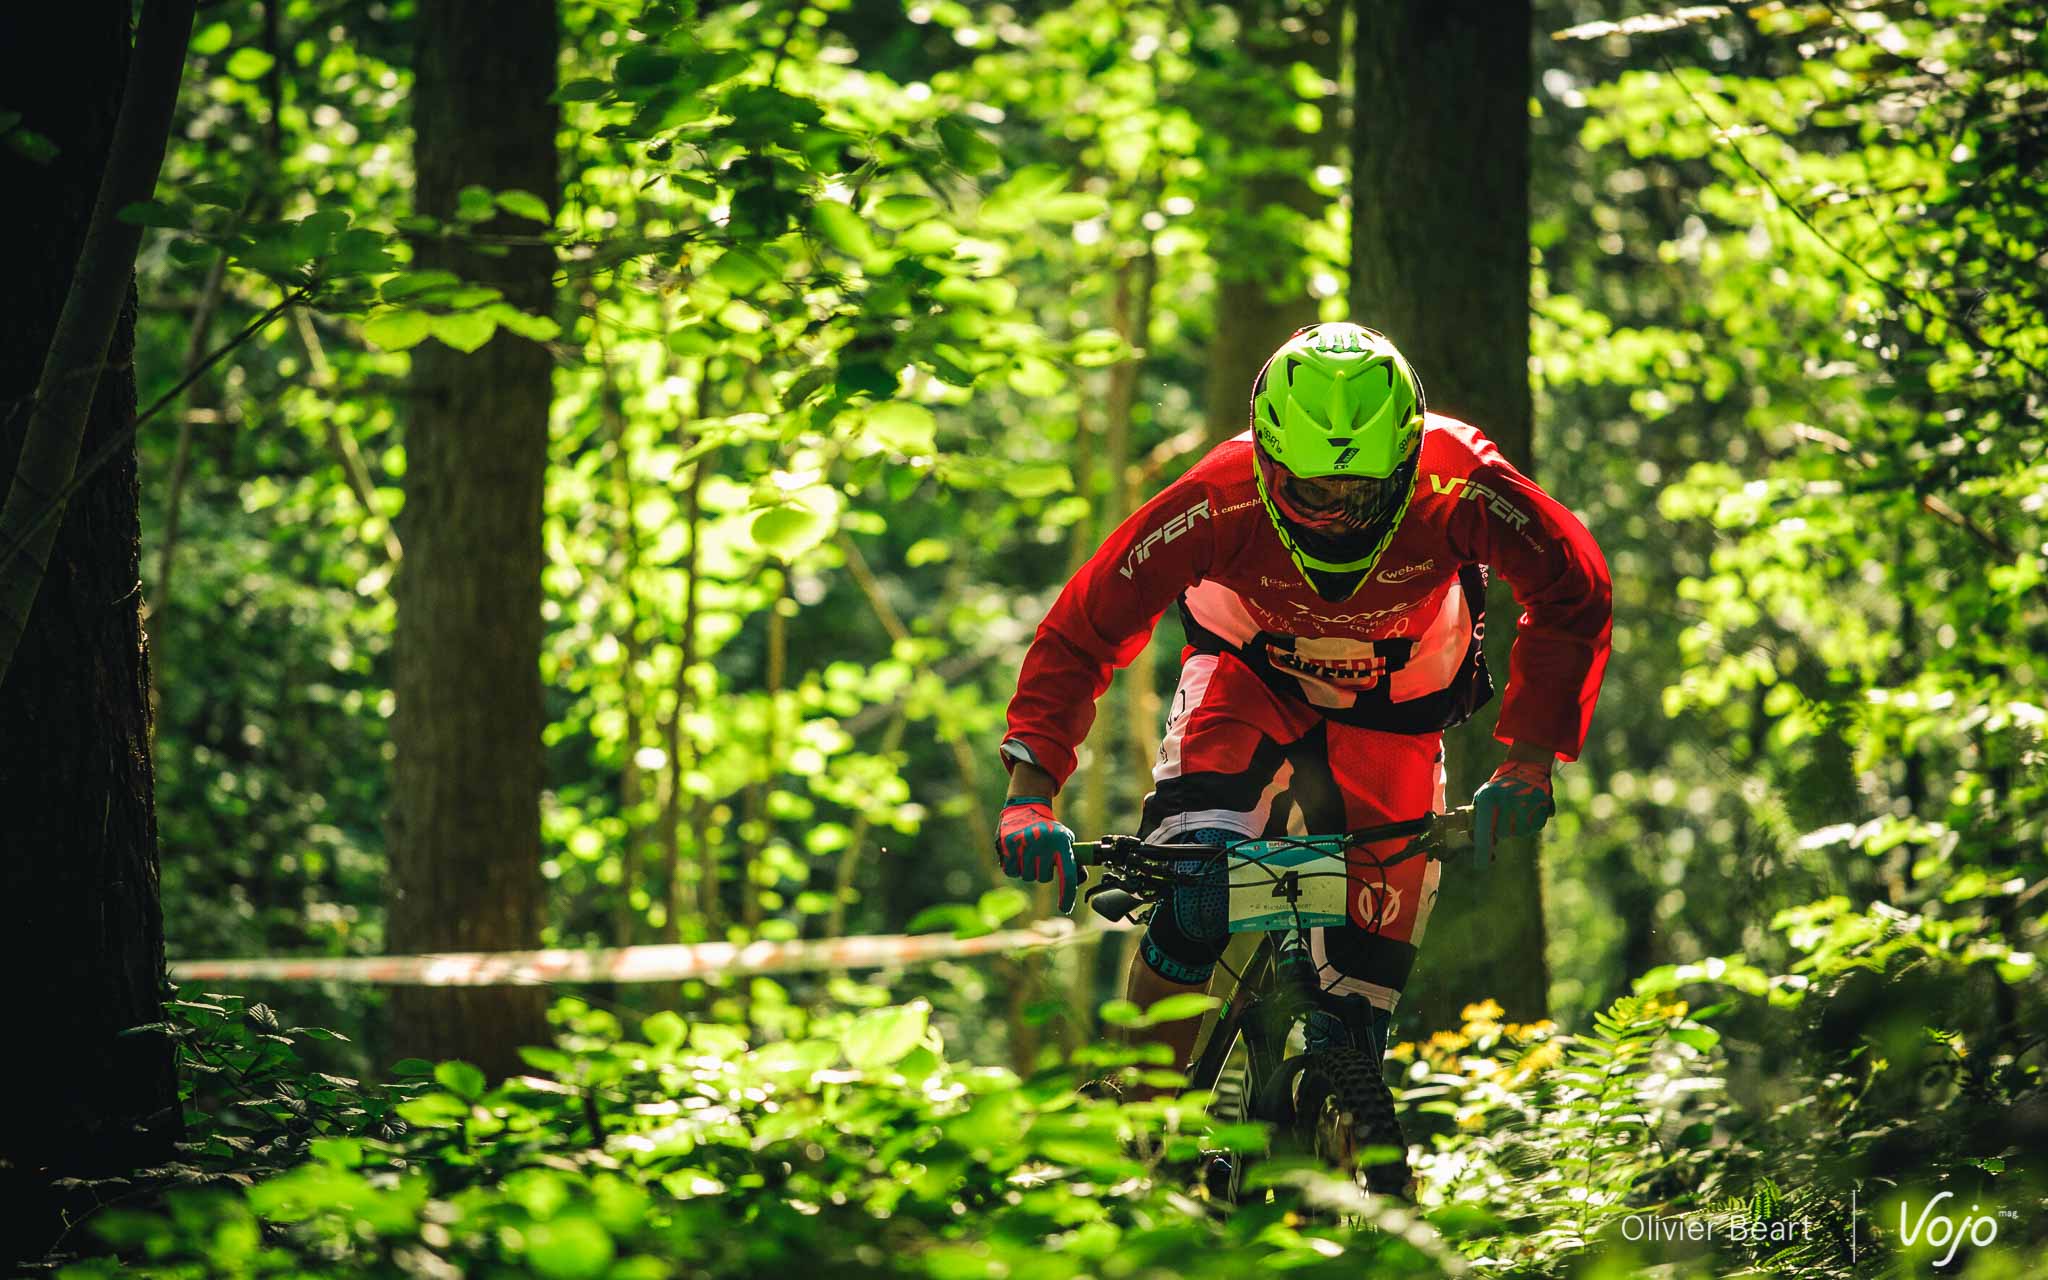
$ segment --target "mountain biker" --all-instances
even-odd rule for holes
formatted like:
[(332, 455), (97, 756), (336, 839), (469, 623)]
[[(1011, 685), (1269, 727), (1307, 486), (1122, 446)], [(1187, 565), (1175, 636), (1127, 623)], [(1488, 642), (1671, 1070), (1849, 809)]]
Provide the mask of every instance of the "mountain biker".
[[(996, 849), (1009, 876), (1059, 885), (1061, 911), (1071, 910), (1079, 882), (1071, 832), (1052, 811), (1113, 672), (1137, 656), (1165, 609), (1177, 603), (1187, 643), (1139, 834), (1156, 842), (1224, 844), (1286, 830), (1337, 833), (1445, 809), (1442, 730), (1467, 720), (1494, 692), (1482, 653), (1485, 565), (1500, 571), (1522, 609), (1496, 736), (1508, 746), (1506, 761), (1475, 794), (1475, 861), (1483, 871), (1497, 838), (1534, 835), (1552, 814), (1551, 767), (1580, 753), (1610, 649), (1611, 585), (1603, 556), (1582, 522), (1511, 465), (1476, 427), (1426, 410), (1420, 381), (1387, 337), (1353, 323), (1323, 323), (1298, 330), (1270, 358), (1253, 384), (1250, 431), (1220, 445), (1126, 520), (1063, 589), (1026, 652), (1000, 753), (1012, 773)], [(1307, 1026), (1312, 1048), (1346, 1044), (1379, 1055), (1437, 895), (1439, 863), (1417, 858), (1375, 874), (1368, 857), (1396, 850), (1399, 842), (1352, 852), (1351, 926), (1312, 933), (1311, 956), (1327, 994)], [(1220, 869), (1212, 882), (1180, 888), (1158, 903), (1128, 977), (1128, 997), (1142, 1007), (1175, 993), (1204, 990), (1227, 941), (1226, 891)], [(1152, 1029), (1186, 1064), (1199, 1026), (1189, 1019)]]

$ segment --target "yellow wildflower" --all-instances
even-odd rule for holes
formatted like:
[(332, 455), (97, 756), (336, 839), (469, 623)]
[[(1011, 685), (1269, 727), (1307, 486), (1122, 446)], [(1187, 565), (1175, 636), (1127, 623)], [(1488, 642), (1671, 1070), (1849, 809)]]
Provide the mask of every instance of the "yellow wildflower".
[(1467, 1023), (1478, 1022), (1499, 1022), (1505, 1011), (1495, 1000), (1489, 998), (1481, 1002), (1465, 1006), (1461, 1012), (1461, 1019)]

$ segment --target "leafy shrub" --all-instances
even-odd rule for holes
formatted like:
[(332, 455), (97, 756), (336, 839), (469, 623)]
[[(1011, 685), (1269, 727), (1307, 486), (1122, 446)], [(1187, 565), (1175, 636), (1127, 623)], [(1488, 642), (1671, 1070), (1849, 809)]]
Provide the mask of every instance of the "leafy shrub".
[[(1393, 1049), (1388, 1066), (1411, 1131), (1418, 1203), (1393, 1206), (1300, 1159), (1260, 1158), (1247, 1173), (1251, 1202), (1225, 1207), (1200, 1190), (1205, 1146), (1261, 1147), (1255, 1125), (1218, 1130), (1199, 1094), (1135, 1104), (1091, 1096), (1098, 1076), (1178, 1084), (1154, 1051), (1098, 1044), (1031, 1076), (949, 1059), (928, 1001), (771, 1019), (781, 1031), (658, 1012), (629, 1037), (614, 1015), (564, 1000), (558, 1044), (524, 1051), (533, 1072), (495, 1085), (467, 1063), (402, 1061), (384, 1085), (318, 1073), (300, 1059), (303, 1041), (332, 1033), (282, 1025), (270, 1009), (222, 994), (173, 1003), (174, 1021), (137, 1031), (177, 1038), (193, 1137), (179, 1163), (79, 1189), (100, 1203), (68, 1241), (63, 1276), (275, 1275), (624, 1277), (797, 1275), (934, 1277), (1229, 1276), (1282, 1268), (1309, 1276), (1636, 1275), (1649, 1269), (1836, 1277), (1925, 1273), (1925, 1241), (1903, 1249), (1896, 1213), (1942, 1191), (2000, 1210), (2001, 1247), (1974, 1252), (1971, 1275), (2015, 1275), (2047, 1221), (2032, 1126), (2043, 1122), (2035, 1037), (1999, 1048), (1995, 1023), (1962, 1031), (1921, 1025), (1939, 987), (1994, 964), (1898, 920), (1875, 932), (1837, 912), (1784, 919), (1805, 972), (1772, 976), (1736, 957), (1654, 970), (1581, 1033), (1506, 1022), (1492, 1001), (1466, 1008), (1462, 1028)], [(1694, 1012), (1675, 991), (1718, 986), (1739, 998)], [(1644, 1238), (1646, 1222), (1704, 1227), (1705, 1241)], [(1161, 1015), (1113, 1007), (1104, 1014), (1135, 1024)]]
[[(1196, 1098), (1131, 1105), (1083, 1097), (1076, 1086), (1101, 1071), (1154, 1071), (1143, 1051), (1099, 1047), (1036, 1077), (947, 1060), (924, 1001), (818, 1018), (810, 1036), (754, 1044), (740, 1027), (657, 1013), (629, 1040), (611, 1015), (570, 1005), (560, 1045), (526, 1052), (535, 1073), (493, 1085), (466, 1063), (400, 1063), (401, 1083), (376, 1088), (292, 1074), (294, 1046), (246, 1007), (220, 999), (179, 1005), (186, 1020), (168, 1027), (192, 1061), (220, 1066), (200, 1078), (238, 1100), (194, 1109), (204, 1129), (187, 1170), (158, 1181), (155, 1203), (110, 1205), (88, 1221), (106, 1255), (70, 1262), (60, 1275), (453, 1275), (470, 1269), (546, 1278), (792, 1274), (1053, 1277), (1089, 1273), (1218, 1277), (1274, 1265), (1312, 1274), (1436, 1275), (1459, 1268), (1455, 1254), (1401, 1210), (1371, 1207), (1333, 1178), (1273, 1161), (1262, 1173), (1278, 1189), (1270, 1202), (1226, 1212), (1198, 1197), (1192, 1172), (1207, 1122)], [(1305, 1210), (1310, 1195), (1359, 1215), (1343, 1223)]]

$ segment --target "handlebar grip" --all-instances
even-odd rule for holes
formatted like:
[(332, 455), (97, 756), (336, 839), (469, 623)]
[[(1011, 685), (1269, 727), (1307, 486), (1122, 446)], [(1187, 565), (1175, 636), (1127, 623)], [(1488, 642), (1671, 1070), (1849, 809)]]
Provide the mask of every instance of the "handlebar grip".
[(1123, 922), (1128, 919), (1131, 913), (1142, 905), (1142, 900), (1124, 890), (1108, 889), (1092, 895), (1089, 900), (1089, 905), (1098, 915), (1113, 922)]

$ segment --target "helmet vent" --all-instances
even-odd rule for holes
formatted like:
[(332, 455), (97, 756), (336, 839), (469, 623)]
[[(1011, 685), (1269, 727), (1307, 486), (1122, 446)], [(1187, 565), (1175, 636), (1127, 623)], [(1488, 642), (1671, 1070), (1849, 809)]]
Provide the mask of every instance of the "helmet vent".
[(1329, 438), (1328, 444), (1341, 449), (1350, 446), (1352, 442), (1353, 437), (1337, 437), (1333, 436)]

